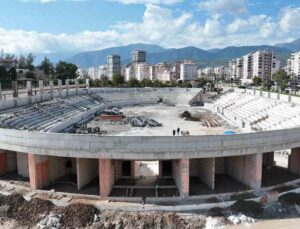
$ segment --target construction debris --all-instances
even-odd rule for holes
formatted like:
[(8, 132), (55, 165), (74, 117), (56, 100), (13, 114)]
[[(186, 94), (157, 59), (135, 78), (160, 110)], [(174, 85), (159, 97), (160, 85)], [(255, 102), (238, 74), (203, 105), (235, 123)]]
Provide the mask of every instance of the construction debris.
[(162, 125), (163, 124), (159, 123), (153, 119), (150, 119), (139, 116), (134, 116), (136, 117), (130, 117), (129, 116), (128, 121), (132, 127), (147, 127), (145, 126), (152, 127), (161, 127)]

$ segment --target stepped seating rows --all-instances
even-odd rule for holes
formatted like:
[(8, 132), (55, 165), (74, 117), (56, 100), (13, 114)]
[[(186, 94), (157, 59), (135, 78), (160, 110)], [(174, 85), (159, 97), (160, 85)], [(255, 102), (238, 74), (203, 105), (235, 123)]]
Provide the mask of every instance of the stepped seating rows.
[(258, 131), (280, 129), (287, 128), (291, 128), (295, 127), (300, 126), (300, 106), (293, 104), (276, 100), (265, 98), (258, 96), (249, 95), (244, 93), (239, 92), (234, 92), (225, 95), (221, 97), (221, 98), (214, 102), (214, 110), (224, 115), (228, 119), (240, 125), (240, 121), (241, 120), (245, 123), (249, 124), (252, 130)]
[(63, 121), (65, 121), (83, 113), (99, 105), (103, 104), (103, 99), (99, 96), (97, 97), (89, 95), (82, 96), (74, 96), (62, 99), (63, 98), (57, 98), (53, 100), (47, 101), (29, 106), (25, 107), (8, 110), (0, 113), (0, 128), (10, 128), (22, 130), (30, 130), (47, 131), (53, 127), (60, 124)]

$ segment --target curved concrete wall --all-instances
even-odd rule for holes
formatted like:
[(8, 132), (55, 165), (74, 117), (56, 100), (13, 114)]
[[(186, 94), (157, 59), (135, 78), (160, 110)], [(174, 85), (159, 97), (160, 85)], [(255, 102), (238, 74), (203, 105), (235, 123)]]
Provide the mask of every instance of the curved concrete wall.
[[(0, 129), (0, 148), (20, 152), (47, 155), (68, 157), (89, 158), (117, 159), (128, 160), (153, 160), (176, 159), (210, 158), (218, 157), (242, 155), (257, 154), (290, 148), (300, 147), (300, 128), (295, 129), (279, 130), (274, 131), (242, 134), (227, 136), (222, 135), (178, 137), (154, 136), (149, 137), (143, 136), (104, 136), (51, 133), (45, 133), (24, 131), (8, 129)], [(98, 93), (106, 99), (110, 99), (114, 93), (116, 96), (106, 105), (132, 105), (136, 103), (145, 103), (154, 102), (156, 96), (161, 96), (175, 103), (185, 103), (197, 93), (200, 89), (189, 89), (187, 93), (185, 89), (172, 89), (166, 88), (157, 90), (153, 89), (107, 89), (92, 89), (92, 93)], [(122, 98), (122, 93), (127, 94), (127, 98)]]
[(194, 158), (204, 158), (256, 154), (291, 148), (300, 147), (300, 128), (293, 129), (254, 133), (242, 134), (227, 136), (222, 135), (218, 136), (206, 136), (172, 137), (160, 136), (149, 137), (115, 136), (105, 137), (93, 135), (63, 134), (57, 133), (44, 133), (23, 131), (4, 129), (0, 129), (0, 148), (20, 152), (46, 155), (70, 157), (89, 158), (119, 159), (126, 160), (132, 159), (141, 160), (185, 159)]

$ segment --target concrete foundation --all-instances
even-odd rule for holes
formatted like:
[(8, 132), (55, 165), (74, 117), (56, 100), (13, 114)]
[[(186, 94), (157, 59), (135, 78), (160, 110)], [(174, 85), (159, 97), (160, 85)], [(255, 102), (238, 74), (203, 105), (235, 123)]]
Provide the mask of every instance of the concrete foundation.
[(174, 160), (172, 163), (173, 178), (174, 178), (176, 184), (180, 194), (182, 197), (186, 197), (189, 196), (189, 182), (190, 176), (189, 159), (182, 159), (180, 160)]
[(98, 167), (99, 165), (98, 160), (92, 159), (87, 159), (77, 158), (76, 163), (77, 161), (77, 184), (78, 190), (82, 189), (83, 187), (95, 179), (98, 175), (99, 168)]
[(300, 148), (295, 148), (291, 149), (291, 155), (289, 157), (288, 167), (290, 171), (291, 172), (295, 174), (300, 175)]
[(100, 196), (105, 199), (106, 198), (108, 197), (112, 189), (114, 182), (114, 164), (112, 160), (106, 159), (99, 159), (99, 178), (100, 192)]
[(36, 155), (32, 154), (28, 154), (29, 172), (30, 186), (31, 190), (35, 190), (40, 189), (48, 185), (49, 183), (49, 174), (48, 170), (49, 166), (49, 161), (47, 156)]
[(247, 186), (255, 190), (260, 190), (261, 188), (262, 176), (262, 154), (254, 154), (256, 155), (238, 156), (225, 158), (225, 169), (226, 173)]

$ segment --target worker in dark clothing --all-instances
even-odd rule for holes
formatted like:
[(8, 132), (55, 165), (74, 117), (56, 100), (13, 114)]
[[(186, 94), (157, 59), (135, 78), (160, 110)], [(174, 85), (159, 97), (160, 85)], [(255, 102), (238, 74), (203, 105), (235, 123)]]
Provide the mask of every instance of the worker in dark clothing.
[(173, 136), (177, 135), (176, 134), (176, 130), (173, 129)]
[(180, 132), (180, 128), (178, 126), (177, 130), (177, 134), (178, 136)]

